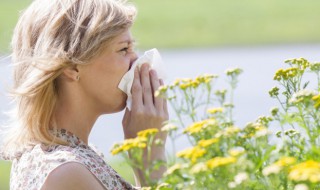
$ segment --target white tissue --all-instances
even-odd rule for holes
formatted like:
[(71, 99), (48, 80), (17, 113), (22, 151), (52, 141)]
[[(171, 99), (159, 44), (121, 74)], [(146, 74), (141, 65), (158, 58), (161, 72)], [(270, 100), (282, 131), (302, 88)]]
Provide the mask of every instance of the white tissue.
[(166, 76), (162, 60), (160, 54), (157, 49), (154, 48), (145, 52), (143, 56), (139, 57), (133, 64), (130, 70), (124, 75), (119, 84), (118, 87), (120, 89), (127, 94), (128, 98), (127, 99), (127, 107), (130, 111), (131, 110), (132, 98), (131, 90), (133, 82), (134, 76), (134, 70), (137, 65), (140, 68), (143, 63), (147, 63), (150, 65), (150, 69), (152, 69), (156, 71), (159, 79), (165, 80)]

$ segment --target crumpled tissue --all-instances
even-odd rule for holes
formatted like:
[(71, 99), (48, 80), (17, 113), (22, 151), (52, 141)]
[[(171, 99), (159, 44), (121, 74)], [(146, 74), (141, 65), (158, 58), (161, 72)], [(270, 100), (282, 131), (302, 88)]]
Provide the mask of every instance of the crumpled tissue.
[(140, 68), (142, 64), (146, 63), (150, 65), (150, 69), (152, 69), (156, 71), (159, 79), (165, 80), (166, 78), (166, 74), (165, 74), (163, 62), (159, 51), (155, 48), (145, 52), (144, 54), (135, 61), (130, 69), (122, 78), (118, 86), (119, 90), (120, 89), (127, 94), (127, 107), (130, 111), (131, 110), (132, 102), (132, 97), (131, 90), (133, 82), (134, 76), (134, 71), (137, 66)]

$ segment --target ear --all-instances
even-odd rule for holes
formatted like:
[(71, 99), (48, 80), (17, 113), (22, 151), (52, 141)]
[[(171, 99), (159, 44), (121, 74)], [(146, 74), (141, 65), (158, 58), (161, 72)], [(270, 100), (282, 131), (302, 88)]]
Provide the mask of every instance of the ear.
[(79, 71), (77, 67), (77, 65), (73, 65), (73, 66), (68, 67), (63, 70), (63, 74), (65, 78), (71, 81), (78, 81), (80, 77), (79, 75)]

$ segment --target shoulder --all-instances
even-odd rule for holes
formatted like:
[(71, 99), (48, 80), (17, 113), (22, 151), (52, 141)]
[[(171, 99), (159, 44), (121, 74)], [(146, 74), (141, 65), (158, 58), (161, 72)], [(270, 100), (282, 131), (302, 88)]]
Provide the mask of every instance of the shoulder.
[(104, 188), (91, 172), (86, 168), (83, 164), (75, 162), (67, 162), (54, 169), (48, 176), (44, 183), (42, 187), (42, 190), (52, 190), (56, 189), (65, 190), (71, 190), (73, 189), (82, 190), (88, 189), (103, 190)]

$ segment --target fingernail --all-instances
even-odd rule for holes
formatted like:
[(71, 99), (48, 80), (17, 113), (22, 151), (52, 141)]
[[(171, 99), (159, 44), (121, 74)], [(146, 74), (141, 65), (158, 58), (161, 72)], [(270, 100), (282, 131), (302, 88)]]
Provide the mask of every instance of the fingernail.
[(148, 63), (144, 63), (144, 65), (143, 63), (144, 67), (146, 67), (148, 70), (150, 66)]

